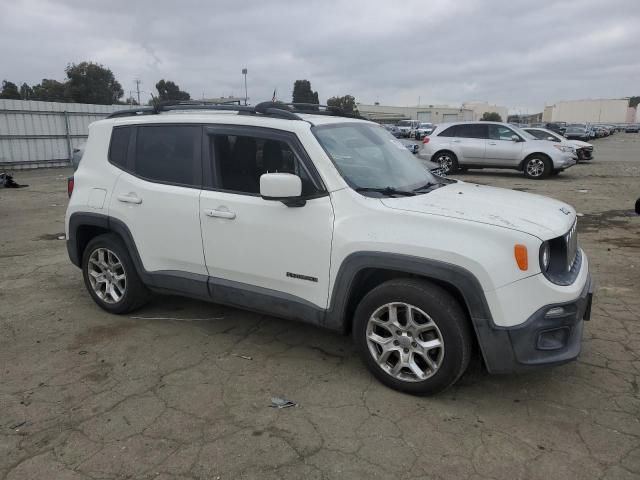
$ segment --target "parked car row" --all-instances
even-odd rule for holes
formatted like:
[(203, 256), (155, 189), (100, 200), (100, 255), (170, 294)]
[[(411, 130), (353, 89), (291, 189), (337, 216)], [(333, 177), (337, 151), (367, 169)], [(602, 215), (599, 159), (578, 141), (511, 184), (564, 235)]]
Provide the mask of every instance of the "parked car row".
[(416, 120), (401, 120), (395, 125), (383, 124), (383, 127), (391, 133), (397, 138), (414, 138), (419, 140), (430, 134), (435, 129), (435, 125), (429, 122), (423, 122)]

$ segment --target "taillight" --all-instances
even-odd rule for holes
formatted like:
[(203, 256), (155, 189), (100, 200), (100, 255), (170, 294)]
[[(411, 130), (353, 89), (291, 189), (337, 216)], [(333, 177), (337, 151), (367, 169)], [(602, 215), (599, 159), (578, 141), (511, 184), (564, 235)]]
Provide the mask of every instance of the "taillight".
[(429, 136), (425, 136), (423, 140), (423, 144), (428, 144), (430, 140), (430, 137)]
[(68, 177), (67, 186), (68, 197), (70, 198), (72, 195), (74, 187), (74, 177), (72, 176), (70, 177)]

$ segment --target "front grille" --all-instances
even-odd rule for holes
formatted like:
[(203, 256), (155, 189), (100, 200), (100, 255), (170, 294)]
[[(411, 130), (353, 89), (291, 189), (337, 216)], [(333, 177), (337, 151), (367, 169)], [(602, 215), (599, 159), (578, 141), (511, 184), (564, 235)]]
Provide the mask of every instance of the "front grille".
[(569, 231), (564, 237), (566, 252), (566, 265), (567, 271), (571, 271), (576, 259), (578, 249), (577, 220)]

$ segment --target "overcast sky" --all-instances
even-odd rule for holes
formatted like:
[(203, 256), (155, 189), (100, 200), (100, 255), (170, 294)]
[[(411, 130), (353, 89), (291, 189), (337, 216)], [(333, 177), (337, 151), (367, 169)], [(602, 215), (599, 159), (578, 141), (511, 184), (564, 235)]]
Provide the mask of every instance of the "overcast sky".
[(0, 7), (0, 79), (36, 84), (43, 78), (64, 79), (65, 64), (91, 60), (111, 68), (127, 94), (135, 88), (134, 79), (141, 79), (144, 100), (160, 78), (173, 80), (195, 98), (245, 94), (241, 70), (248, 67), (248, 92), (252, 103), (270, 99), (275, 87), (281, 100), (290, 101), (293, 81), (308, 78), (323, 103), (330, 96), (352, 94), (358, 102), (402, 105), (443, 104), (459, 105), (463, 101), (487, 101), (509, 107), (512, 112), (540, 112), (545, 104), (564, 99), (620, 97), (640, 94), (640, 1), (636, 0), (463, 0), (396, 1), (368, 0), (272, 0), (268, 1), (68, 0), (2, 0)]

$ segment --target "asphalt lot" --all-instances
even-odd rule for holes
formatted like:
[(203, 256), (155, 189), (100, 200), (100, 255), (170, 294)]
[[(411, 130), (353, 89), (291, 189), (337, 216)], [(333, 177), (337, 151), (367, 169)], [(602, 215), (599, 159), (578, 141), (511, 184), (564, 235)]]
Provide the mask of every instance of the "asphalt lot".
[[(517, 376), (491, 376), (474, 367), (455, 387), (434, 398), (418, 398), (388, 390), (371, 377), (355, 354), (349, 339), (303, 325), (201, 302), (172, 297), (159, 297), (132, 316), (112, 316), (99, 309), (85, 292), (80, 271), (70, 264), (61, 235), (64, 230), (67, 168), (14, 173), (17, 181), (31, 187), (0, 192), (0, 479), (159, 478), (224, 479), (453, 478), (492, 479), (640, 479), (640, 218), (631, 210), (640, 193), (640, 135), (620, 133), (594, 142), (596, 159), (545, 181), (526, 180), (519, 172), (489, 170), (460, 175), (461, 179), (548, 195), (573, 204), (580, 213), (579, 234), (597, 283), (592, 320), (586, 326), (582, 356), (572, 364)], [(268, 408), (273, 395), (297, 401), (298, 407), (279, 410)]]

